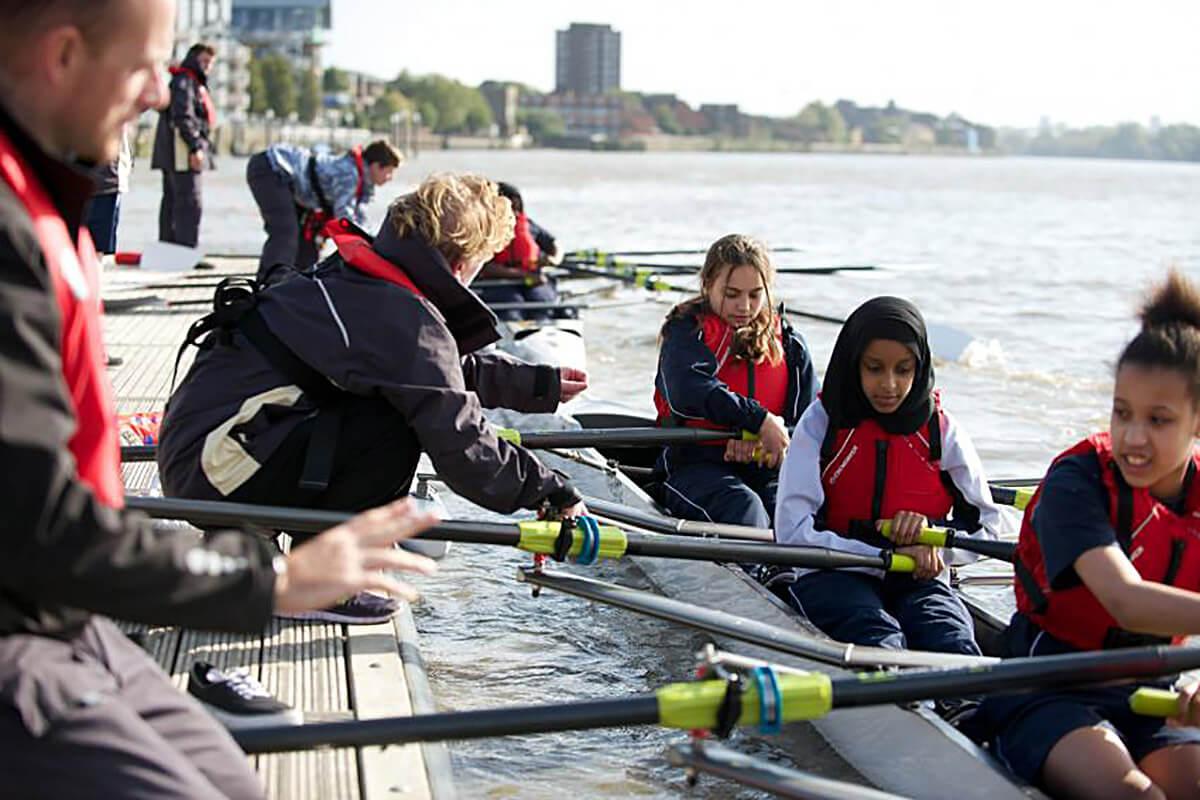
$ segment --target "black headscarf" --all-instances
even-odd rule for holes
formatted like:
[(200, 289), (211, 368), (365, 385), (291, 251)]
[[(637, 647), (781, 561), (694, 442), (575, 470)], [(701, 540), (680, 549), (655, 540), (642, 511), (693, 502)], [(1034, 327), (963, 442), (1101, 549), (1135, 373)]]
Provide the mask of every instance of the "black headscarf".
[[(874, 419), (890, 434), (912, 434), (930, 419), (934, 409), (933, 396), (934, 372), (924, 319), (913, 304), (901, 298), (882, 296), (866, 301), (849, 316), (838, 335), (822, 385), (821, 401), (830, 420), (822, 455), (828, 457), (824, 450), (830, 447), (837, 430), (855, 426), (865, 419)], [(889, 414), (879, 414), (873, 407), (863, 391), (860, 373), (860, 360), (870, 342), (877, 339), (898, 341), (912, 350), (918, 361), (911, 389), (897, 410)]]

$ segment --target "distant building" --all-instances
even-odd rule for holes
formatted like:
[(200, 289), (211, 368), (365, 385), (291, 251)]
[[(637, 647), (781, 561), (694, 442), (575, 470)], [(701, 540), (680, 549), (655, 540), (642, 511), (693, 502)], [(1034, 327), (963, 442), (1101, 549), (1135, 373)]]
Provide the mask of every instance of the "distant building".
[(501, 136), (510, 136), (517, 132), (517, 117), (520, 95), (520, 91), (515, 84), (490, 80), (480, 84), (479, 89), (490, 108), (495, 122)]
[(620, 90), (620, 34), (607, 25), (572, 23), (568, 29), (556, 31), (556, 93), (571, 92), (577, 95), (598, 95)]
[(232, 28), (235, 35), (252, 49), (256, 57), (272, 54), (282, 54), (297, 67), (319, 72), (323, 69), (322, 54), (332, 27), (332, 0), (232, 0)]
[(729, 137), (745, 137), (749, 135), (749, 118), (741, 112), (737, 104), (702, 104), (699, 108), (699, 112), (708, 120), (708, 130), (717, 135)]
[(236, 118), (245, 115), (249, 107), (249, 50), (231, 35), (232, 0), (177, 0), (177, 7), (173, 59), (177, 62), (182, 59), (191, 45), (198, 42), (208, 43), (216, 49), (218, 55), (208, 79), (210, 92), (217, 107), (223, 117)]
[(624, 101), (619, 95), (586, 94), (582, 95), (571, 92), (557, 92), (552, 94), (521, 96), (519, 105), (523, 109), (542, 109), (555, 112), (562, 118), (568, 136), (616, 139), (622, 135), (624, 111)]

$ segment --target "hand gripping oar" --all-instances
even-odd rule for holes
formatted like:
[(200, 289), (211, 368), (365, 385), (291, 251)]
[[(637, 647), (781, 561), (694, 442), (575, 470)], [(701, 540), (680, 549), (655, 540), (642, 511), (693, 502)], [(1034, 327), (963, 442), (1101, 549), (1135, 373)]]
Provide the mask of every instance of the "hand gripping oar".
[[(696, 444), (734, 440), (757, 441), (758, 435), (747, 431), (722, 431), (683, 427), (673, 428), (620, 428), (538, 431), (525, 432), (504, 428), (495, 428), (497, 436), (512, 443), (531, 449), (581, 448), (596, 447), (659, 447), (669, 445)], [(121, 447), (122, 462), (151, 461), (156, 458), (156, 446), (137, 445)]]
[(526, 583), (579, 597), (721, 636), (841, 667), (946, 667), (989, 664), (997, 660), (987, 657), (858, 646), (815, 637), (798, 630), (788, 629), (648, 592), (580, 576), (538, 568), (523, 567), (518, 572), (518, 579)]
[[(935, 547), (960, 549), (1012, 563), (1014, 559), (1016, 544), (1011, 542), (971, 538), (963, 532), (943, 527), (930, 526), (922, 529), (916, 543)], [(884, 520), (881, 532), (884, 537), (891, 538), (892, 520)]]
[(834, 679), (821, 673), (796, 674), (765, 668), (754, 669), (741, 681), (709, 680), (666, 685), (652, 693), (621, 698), (381, 719), (260, 728), (234, 732), (234, 737), (247, 753), (281, 752), (326, 747), (361, 747), (654, 724), (685, 730), (716, 730), (732, 724), (759, 727), (762, 732), (777, 732), (783, 723), (821, 718), (834, 709), (996, 693), (1029, 691), (1162, 676), (1200, 667), (1200, 648), (1157, 646), (1153, 647), (1004, 660), (995, 664), (944, 670), (868, 673)]
[[(419, 539), (514, 547), (534, 554), (551, 555), (560, 560), (571, 558), (582, 564), (629, 555), (708, 561), (743, 562), (814, 568), (868, 567), (894, 572), (912, 572), (916, 566), (911, 558), (885, 550), (875, 557), (826, 549), (749, 543), (709, 541), (627, 532), (613, 526), (590, 525), (581, 520), (572, 529), (558, 521), (523, 520), (511, 523), (492, 523), (472, 521), (443, 521), (420, 535)], [(200, 500), (126, 496), (126, 507), (157, 518), (180, 519), (208, 527), (255, 525), (270, 529), (301, 532), (319, 532), (347, 521), (352, 515), (347, 513)]]

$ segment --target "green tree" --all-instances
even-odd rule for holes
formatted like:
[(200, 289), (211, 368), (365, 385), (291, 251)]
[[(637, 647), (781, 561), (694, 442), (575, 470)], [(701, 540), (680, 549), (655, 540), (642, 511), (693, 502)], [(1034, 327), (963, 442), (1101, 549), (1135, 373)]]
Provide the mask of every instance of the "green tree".
[(530, 109), (518, 112), (517, 117), (517, 125), (524, 125), (535, 142), (542, 142), (548, 139), (564, 136), (566, 132), (566, 127), (563, 119), (558, 113), (548, 109)]
[(836, 107), (827, 106), (817, 100), (808, 104), (797, 116), (796, 120), (802, 131), (803, 140), (811, 142), (818, 141), (839, 143), (846, 140), (846, 127), (844, 119)]
[(249, 84), (250, 114), (263, 114), (269, 106), (268, 94), (263, 72), (262, 61), (254, 58), (249, 65)]
[(296, 111), (296, 84), (294, 72), (288, 60), (281, 55), (275, 54), (261, 59), (262, 74), (265, 88), (266, 104), (278, 117), (285, 117)]
[(390, 132), (392, 128), (392, 116), (402, 110), (411, 109), (411, 103), (404, 95), (395, 91), (389, 91), (375, 101), (370, 110), (368, 117), (368, 123), (371, 130), (382, 132)]
[(350, 86), (348, 77), (344, 71), (332, 66), (325, 69), (322, 78), (322, 88), (325, 93), (336, 93), (349, 91)]
[(322, 106), (322, 93), (315, 71), (309, 69), (303, 71), (300, 81), (300, 89), (297, 107), (298, 117), (302, 122), (311, 123), (315, 120)]
[(668, 134), (681, 134), (683, 131), (673, 111), (668, 105), (661, 104), (654, 107), (653, 113), (656, 123), (661, 131)]
[(424, 123), (438, 133), (454, 133), (476, 131), (486, 127), (492, 123), (491, 111), (479, 90), (441, 75), (413, 76), (403, 71), (389, 86), (410, 98), (420, 110)]

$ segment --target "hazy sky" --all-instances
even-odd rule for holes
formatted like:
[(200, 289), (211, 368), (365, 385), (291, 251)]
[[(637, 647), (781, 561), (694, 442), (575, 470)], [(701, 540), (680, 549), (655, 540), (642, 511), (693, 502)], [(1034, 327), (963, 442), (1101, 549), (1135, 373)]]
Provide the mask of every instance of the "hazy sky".
[(748, 113), (793, 114), (808, 101), (846, 98), (872, 106), (893, 99), (904, 107), (944, 114), (954, 111), (988, 124), (1034, 127), (1043, 115), (1075, 126), (1160, 117), (1163, 122), (1200, 122), (1200, 3), (1196, 0), (989, 0), (859, 0), (855, 2), (796, 0), (509, 0), (432, 0), (333, 0), (334, 28), (326, 62), (390, 78), (404, 68), (416, 73), (439, 72), (474, 85), (485, 79), (521, 81), (548, 91), (554, 88), (554, 31), (574, 21), (608, 23), (622, 33), (622, 88), (647, 92), (674, 92), (690, 103), (738, 103)]

